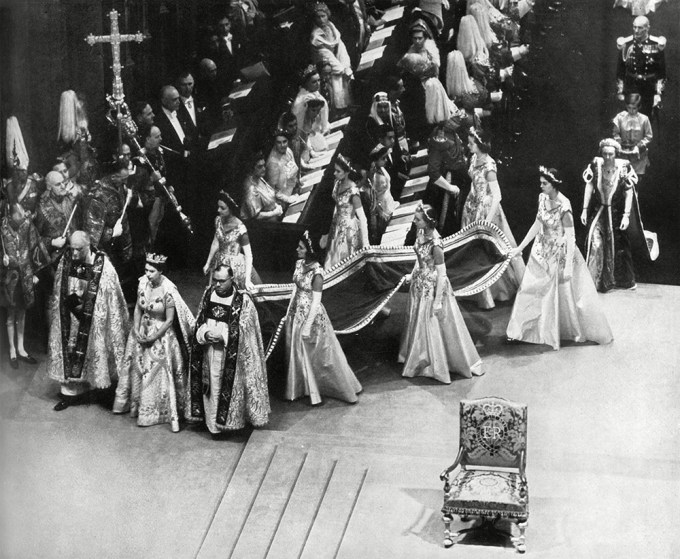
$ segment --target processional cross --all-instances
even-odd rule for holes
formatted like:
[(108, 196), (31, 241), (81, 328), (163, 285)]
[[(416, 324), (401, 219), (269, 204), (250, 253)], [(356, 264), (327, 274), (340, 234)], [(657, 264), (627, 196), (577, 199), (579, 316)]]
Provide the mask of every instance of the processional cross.
[[(129, 111), (124, 101), (124, 92), (121, 74), (120, 47), (120, 43), (133, 41), (140, 43), (146, 38), (144, 34), (140, 32), (133, 34), (120, 34), (118, 23), (118, 11), (112, 10), (109, 14), (111, 25), (111, 31), (110, 35), (106, 35), (96, 36), (91, 33), (84, 39), (91, 47), (98, 43), (110, 43), (112, 50), (112, 63), (113, 79), (112, 94), (107, 96), (107, 100), (111, 106), (111, 110), (116, 112), (115, 120), (119, 126), (119, 136), (121, 133), (121, 121), (123, 116)], [(114, 118), (109, 118), (112, 122)]]

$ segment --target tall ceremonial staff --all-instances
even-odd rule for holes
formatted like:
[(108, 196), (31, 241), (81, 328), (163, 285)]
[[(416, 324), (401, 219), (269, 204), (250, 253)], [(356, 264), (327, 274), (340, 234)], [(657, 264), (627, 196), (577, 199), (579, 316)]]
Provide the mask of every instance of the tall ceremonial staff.
[(125, 112), (129, 112), (124, 99), (125, 98), (121, 74), (122, 66), (120, 58), (120, 47), (121, 43), (134, 41), (140, 43), (147, 38), (144, 34), (138, 31), (136, 34), (120, 34), (118, 23), (118, 18), (119, 14), (116, 10), (112, 10), (109, 14), (111, 25), (111, 31), (110, 35), (106, 35), (96, 36), (91, 33), (84, 39), (91, 47), (98, 43), (110, 43), (112, 50), (112, 67), (113, 77), (112, 94), (107, 94), (106, 98), (111, 108), (111, 112), (108, 116), (109, 121), (113, 124), (118, 124), (119, 136), (119, 144), (122, 143), (122, 134), (121, 115)]
[[(115, 9), (108, 13), (111, 21), (111, 34), (99, 36), (91, 34), (84, 39), (91, 47), (98, 43), (110, 43), (112, 50), (112, 66), (113, 78), (112, 93), (106, 96), (110, 109), (107, 119), (118, 128), (119, 140), (119, 148), (122, 143), (124, 134), (128, 136), (139, 156), (143, 158), (153, 171), (157, 171), (149, 160), (136, 137), (137, 127), (129, 111), (125, 98), (121, 74), (120, 43), (134, 41), (139, 43), (150, 37), (140, 32), (133, 34), (120, 34), (118, 23), (118, 13)], [(181, 207), (173, 193), (166, 184), (166, 180), (163, 176), (159, 182), (173, 207), (178, 214), (185, 230), (191, 235), (193, 231), (190, 218), (181, 211)], [(130, 197), (128, 196), (123, 211), (124, 215)]]

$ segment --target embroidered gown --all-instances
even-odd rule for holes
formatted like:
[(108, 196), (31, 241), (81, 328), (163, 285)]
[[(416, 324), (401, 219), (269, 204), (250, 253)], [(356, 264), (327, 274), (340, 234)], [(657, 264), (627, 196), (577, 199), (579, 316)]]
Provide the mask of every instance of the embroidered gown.
[[(481, 164), (477, 163), (476, 153), (471, 159), (468, 173), (472, 180), (471, 189), (466, 199), (461, 218), (461, 228), (465, 227), (476, 221), (490, 221), (502, 231), (508, 239), (512, 247), (517, 247), (516, 242), (501, 206), (498, 206), (498, 211), (491, 221), (488, 217), (488, 213), (492, 204), (492, 196), (486, 176), (488, 172), (497, 172), (496, 162), (488, 156), (485, 162)], [(502, 277), (489, 288), (474, 297), (481, 308), (494, 308), (494, 300), (505, 301), (512, 299), (518, 288), (523, 275), (525, 266), (521, 259), (514, 259), (508, 267)]]
[[(586, 259), (587, 265), (598, 291), (605, 292), (616, 287), (623, 288), (630, 288), (636, 283), (633, 265), (631, 240), (638, 246), (647, 246), (643, 234), (643, 229), (639, 216), (639, 210), (634, 186), (638, 181), (637, 175), (628, 161), (617, 158), (612, 172), (609, 176), (604, 170), (604, 160), (597, 156), (584, 172), (583, 178), (586, 183), (592, 182), (594, 188), (590, 205), (588, 231), (586, 242)], [(626, 232), (619, 229), (625, 208), (625, 200), (628, 190), (632, 190), (633, 201), (631, 209), (630, 224)]]
[(307, 267), (303, 259), (297, 261), (293, 278), (295, 289), (287, 314), (286, 327), (286, 356), (288, 368), (285, 398), (292, 401), (308, 394), (313, 405), (321, 402), (321, 395), (331, 397), (352, 403), (357, 402), (357, 395), (363, 389), (350, 367), (334, 332), (332, 325), (324, 307), (320, 305), (312, 325), (310, 338), (302, 339), (302, 328), (309, 314), (312, 297), (312, 281), (317, 274), (323, 275), (323, 270), (319, 262)]
[(441, 316), (436, 316), (433, 312), (434, 299), (437, 280), (433, 250), (435, 246), (443, 247), (442, 239), (435, 230), (429, 239), (419, 229), (414, 247), (418, 262), (412, 274), (405, 321), (401, 339), (398, 361), (404, 364), (403, 376), (408, 377), (422, 376), (433, 378), (447, 384), (451, 382), (449, 371), (454, 371), (469, 378), (474, 374), (482, 374), (482, 363), (461, 314), (448, 278), (445, 281)]
[(175, 323), (150, 346), (142, 346), (132, 332), (128, 338), (124, 359), (113, 408), (113, 413), (123, 413), (129, 410), (132, 417), (137, 417), (138, 426), (148, 426), (163, 423), (171, 423), (173, 431), (179, 430), (179, 418), (184, 416), (186, 406), (188, 354), (190, 336), (194, 326), (194, 317), (180, 296), (175, 285), (164, 276), (156, 293), (147, 277), (141, 277), (139, 283), (137, 304), (142, 314), (138, 333), (143, 336), (154, 335), (166, 319), (167, 308), (175, 308)]
[[(234, 273), (234, 280), (237, 286), (242, 289), (245, 287), (245, 257), (242, 251), (240, 240), (241, 236), (248, 233), (244, 224), (240, 220), (236, 220), (235, 227), (226, 227), (219, 216), (215, 218), (215, 236), (218, 242), (219, 246), (211, 264), (211, 270), (214, 270), (218, 265), (223, 264), (230, 265)], [(253, 267), (250, 280), (254, 283), (261, 283), (261, 279)]]
[(361, 195), (356, 185), (350, 181), (350, 186), (340, 193), (340, 186), (346, 187), (344, 183), (336, 181), (332, 195), (336, 205), (329, 233), (329, 244), (324, 266), (327, 271), (338, 263), (363, 247), (359, 222), (352, 202), (352, 197)]
[(535, 239), (520, 288), (516, 296), (507, 330), (508, 338), (530, 343), (551, 345), (554, 349), (560, 349), (560, 340), (593, 341), (603, 345), (609, 343), (614, 339), (611, 330), (601, 306), (595, 286), (580, 251), (575, 247), (572, 278), (563, 282), (563, 274), (566, 261), (566, 240), (562, 218), (567, 213), (572, 213), (570, 201), (560, 192), (555, 208), (547, 195), (542, 193), (539, 197), (537, 220), (541, 223), (541, 228)]

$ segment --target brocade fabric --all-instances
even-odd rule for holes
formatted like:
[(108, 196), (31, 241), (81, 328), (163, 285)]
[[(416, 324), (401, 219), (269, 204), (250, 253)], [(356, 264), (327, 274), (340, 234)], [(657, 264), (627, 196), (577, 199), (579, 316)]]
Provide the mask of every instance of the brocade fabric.
[[(213, 271), (218, 265), (223, 264), (231, 266), (234, 274), (234, 281), (239, 288), (243, 289), (245, 286), (245, 257), (242, 251), (242, 246), (240, 240), (243, 235), (248, 233), (246, 227), (240, 220), (236, 220), (235, 226), (227, 228), (219, 216), (215, 218), (215, 237), (218, 242), (218, 250), (214, 257), (210, 267)], [(251, 280), (255, 283), (260, 283), (261, 279), (253, 267), (251, 274)]]
[(561, 192), (556, 200), (557, 205), (553, 206), (547, 195), (542, 193), (539, 197), (537, 219), (542, 227), (535, 239), (521, 285), (516, 296), (507, 330), (507, 337), (531, 343), (549, 345), (555, 349), (560, 349), (560, 340), (593, 341), (603, 345), (613, 341), (613, 335), (603, 310), (594, 284), (580, 252), (576, 247), (573, 259), (573, 269), (571, 278), (565, 281), (563, 276), (567, 253), (565, 231), (562, 221), (564, 215), (572, 212), (570, 201)]
[(142, 346), (132, 331), (128, 338), (123, 365), (117, 388), (113, 409), (114, 413), (122, 413), (129, 410), (132, 417), (137, 417), (139, 426), (147, 426), (168, 422), (178, 427), (179, 418), (183, 417), (187, 400), (187, 382), (188, 352), (190, 337), (194, 327), (194, 317), (181, 297), (175, 285), (167, 278), (163, 278), (159, 290), (154, 293), (149, 279), (143, 276), (139, 281), (137, 304), (141, 313), (139, 334), (145, 337), (155, 335), (167, 318), (167, 308), (175, 308), (175, 318), (170, 328), (150, 346)]
[(418, 262), (412, 274), (404, 326), (402, 332), (398, 361), (404, 364), (403, 376), (408, 377), (422, 376), (432, 378), (447, 384), (451, 382), (450, 371), (454, 371), (470, 379), (473, 373), (482, 374), (482, 362), (468, 331), (452, 290), (449, 280), (445, 278), (441, 315), (436, 315), (433, 310), (437, 279), (433, 251), (435, 246), (442, 247), (442, 241), (435, 229), (431, 238), (426, 237), (420, 229), (414, 247)]
[[(478, 163), (478, 158), (475, 153), (471, 158), (468, 174), (472, 180), (471, 188), (464, 205), (461, 220), (461, 227), (464, 227), (476, 221), (489, 221), (498, 227), (508, 239), (511, 245), (516, 248), (517, 244), (508, 223), (504, 212), (500, 203), (495, 216), (489, 216), (488, 213), (492, 205), (493, 197), (486, 177), (489, 172), (497, 172), (496, 162), (488, 156), (483, 163)], [(524, 271), (525, 266), (521, 259), (513, 259), (505, 273), (493, 286), (476, 296), (475, 299), (481, 308), (494, 308), (494, 301), (506, 301), (513, 298), (520, 284)]]
[(312, 404), (320, 403), (322, 395), (353, 403), (358, 400), (357, 395), (363, 389), (349, 365), (335, 334), (331, 323), (324, 307), (321, 303), (313, 320), (310, 338), (302, 338), (302, 329), (309, 315), (312, 297), (312, 281), (317, 274), (323, 276), (323, 270), (318, 262), (306, 267), (304, 260), (297, 260), (293, 279), (296, 289), (286, 317), (286, 357), (288, 368), (285, 398), (292, 401), (308, 394)]
[[(94, 388), (106, 388), (120, 376), (130, 324), (128, 310), (116, 272), (108, 257), (102, 255), (104, 259), (103, 268), (94, 305), (86, 350), (83, 363), (83, 375), (77, 379), (66, 379), (64, 367), (64, 349), (62, 342), (61, 306), (67, 303), (61, 299), (64, 265), (70, 265), (70, 259), (62, 258), (57, 269), (54, 288), (48, 306), (49, 326), (47, 373), (49, 378), (61, 382), (87, 383)], [(69, 293), (82, 297), (83, 281), (69, 278)], [(73, 343), (77, 332), (79, 321), (72, 314), (68, 345)]]
[(362, 247), (359, 223), (352, 201), (352, 196), (360, 196), (359, 191), (355, 184), (348, 180), (349, 186), (345, 182), (336, 181), (332, 195), (336, 205), (330, 228), (328, 242), (328, 250), (324, 264), (324, 268), (328, 270), (358, 250)]

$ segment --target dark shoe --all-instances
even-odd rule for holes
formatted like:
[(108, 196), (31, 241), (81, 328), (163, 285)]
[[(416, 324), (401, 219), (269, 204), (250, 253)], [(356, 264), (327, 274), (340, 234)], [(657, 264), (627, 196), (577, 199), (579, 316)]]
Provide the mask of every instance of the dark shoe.
[(71, 406), (86, 404), (90, 403), (92, 394), (89, 391), (82, 394), (75, 396), (60, 395), (61, 401), (56, 404), (53, 409), (56, 411), (61, 411)]
[(28, 354), (24, 355), (18, 354), (18, 359), (27, 363), (30, 364), (34, 365), (38, 363), (38, 362), (35, 358)]
[(11, 368), (16, 369), (18, 369), (18, 361), (16, 357), (12, 358), (11, 356), (9, 359), (9, 360)]
[(54, 411), (62, 411), (66, 409), (71, 405), (74, 398), (74, 397), (65, 396), (61, 396), (61, 400), (53, 407)]

